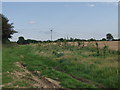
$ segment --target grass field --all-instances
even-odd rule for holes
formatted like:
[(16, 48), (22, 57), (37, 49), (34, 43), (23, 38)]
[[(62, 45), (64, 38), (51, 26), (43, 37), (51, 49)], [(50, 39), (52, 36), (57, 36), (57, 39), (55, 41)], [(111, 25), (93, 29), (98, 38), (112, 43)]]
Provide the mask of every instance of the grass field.
[[(3, 65), (2, 69), (3, 75), (3, 83), (2, 87), (7, 88), (42, 88), (40, 87), (47, 88), (52, 88), (54, 87), (59, 88), (57, 87), (66, 88), (117, 88), (118, 86), (118, 51), (110, 50), (109, 48), (105, 48), (101, 47), (99, 50), (99, 54), (98, 54), (96, 46), (92, 44), (92, 43), (86, 46), (80, 46), (66, 45), (66, 43), (61, 44), (43, 43), (38, 43), (40, 44), (19, 45), (14, 44), (8, 45), (3, 45), (3, 59), (2, 63)], [(48, 80), (51, 84), (49, 85)]]

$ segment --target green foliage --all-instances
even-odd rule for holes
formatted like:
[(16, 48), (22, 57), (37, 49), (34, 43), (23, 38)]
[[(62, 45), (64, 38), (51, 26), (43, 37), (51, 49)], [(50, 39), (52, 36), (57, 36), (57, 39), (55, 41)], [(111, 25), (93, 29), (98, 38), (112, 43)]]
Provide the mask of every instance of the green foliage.
[(42, 41), (40, 41), (30, 39), (25, 40), (29, 43), (38, 43)]
[(111, 33), (107, 33), (109, 34), (106, 34), (106, 39), (110, 41), (114, 39)]
[(82, 45), (81, 44), (80, 40), (79, 42), (78, 40), (78, 46)]
[(12, 77), (8, 76), (10, 75), (4, 74), (3, 73), (2, 82), (3, 84), (11, 82), (13, 80)]
[(96, 41), (96, 45), (97, 51), (96, 50), (98, 57), (100, 55), (98, 43)]
[(7, 39), (11, 38), (14, 33), (18, 33), (12, 28), (14, 28), (13, 23), (9, 23), (9, 22), (8, 18), (1, 14), (0, 13), (0, 18), (2, 18), (2, 20), (0, 20), (1, 23), (2, 21), (2, 39), (3, 43), (9, 42), (9, 40)]
[(20, 39), (16, 42), (19, 44), (24, 44), (25, 40), (24, 37), (23, 38), (22, 36), (18, 38)]
[(27, 44), (34, 43), (38, 43), (42, 41), (33, 40), (29, 39), (25, 40), (24, 37), (20, 36), (17, 42), (19, 44)]
[(104, 39), (103, 37), (101, 41), (106, 41), (105, 37)]
[(103, 55), (106, 56), (108, 50), (108, 46), (105, 45), (103, 48)]
[(70, 39), (66, 38), (68, 39), (60, 38), (54, 41), (55, 42), (62, 42), (67, 41), (65, 42), (70, 42), (77, 41), (75, 42), (82, 41), (88, 41), (84, 39), (79, 39), (75, 38), (75, 39), (71, 37)]
[(64, 53), (62, 52), (57, 52), (53, 51), (53, 54), (57, 56), (58, 57), (60, 57), (64, 55)]
[(97, 40), (92, 38), (87, 41), (95, 41)]

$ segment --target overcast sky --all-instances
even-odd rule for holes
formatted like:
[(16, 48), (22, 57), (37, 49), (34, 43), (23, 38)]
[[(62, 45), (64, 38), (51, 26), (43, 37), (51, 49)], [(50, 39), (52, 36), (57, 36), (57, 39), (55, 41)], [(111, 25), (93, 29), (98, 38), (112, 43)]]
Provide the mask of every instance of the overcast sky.
[(15, 29), (18, 33), (13, 35), (12, 41), (17, 41), (19, 36), (24, 36), (26, 40), (27, 39), (45, 40), (49, 40), (50, 38), (50, 29), (53, 29), (53, 38), (54, 40), (62, 37), (64, 38), (68, 36), (69, 37), (85, 39), (94, 38), (99, 39), (104, 38), (107, 33), (112, 33), (115, 38), (117, 38), (118, 34), (118, 7), (117, 3), (109, 2), (25, 2), (3, 2), (2, 5), (2, 13), (7, 17), (8, 17), (11, 23), (14, 23)]

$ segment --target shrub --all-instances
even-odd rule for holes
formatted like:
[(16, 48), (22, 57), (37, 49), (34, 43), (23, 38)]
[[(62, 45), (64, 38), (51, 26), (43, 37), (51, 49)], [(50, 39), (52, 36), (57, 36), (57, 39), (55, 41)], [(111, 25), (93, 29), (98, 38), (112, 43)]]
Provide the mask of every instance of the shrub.
[(52, 52), (55, 56), (59, 57), (64, 56), (64, 53), (62, 52), (58, 52), (54, 51)]

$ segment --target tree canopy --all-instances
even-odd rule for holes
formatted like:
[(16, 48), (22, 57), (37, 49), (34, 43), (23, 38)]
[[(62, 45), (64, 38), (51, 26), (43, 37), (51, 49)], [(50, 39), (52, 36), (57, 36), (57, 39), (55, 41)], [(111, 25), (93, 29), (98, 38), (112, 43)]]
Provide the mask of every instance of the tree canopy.
[(0, 20), (0, 23), (3, 23), (1, 24), (2, 26), (2, 41), (3, 43), (10, 40), (8, 39), (13, 37), (11, 36), (15, 33), (16, 33), (18, 32), (14, 30), (14, 28), (13, 23), (9, 23), (9, 19), (3, 15), (1, 14), (0, 13), (0, 18), (3, 20)]
[(114, 39), (111, 33), (107, 33), (109, 34), (106, 34), (106, 38), (108, 41), (112, 41)]
[(37, 43), (42, 42), (40, 41), (29, 39), (25, 40), (23, 36), (20, 36), (18, 39), (17, 43), (20, 44), (24, 45), (24, 44)]

